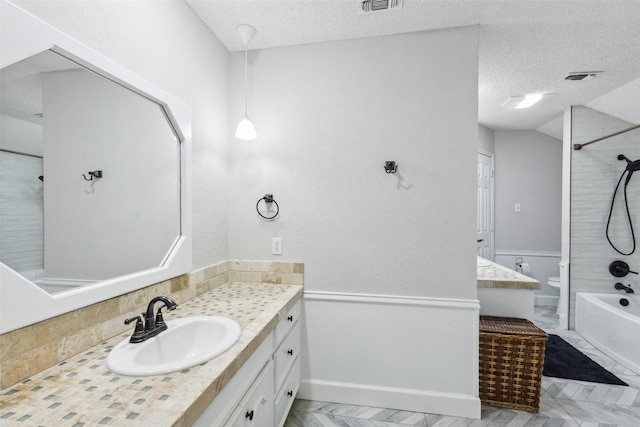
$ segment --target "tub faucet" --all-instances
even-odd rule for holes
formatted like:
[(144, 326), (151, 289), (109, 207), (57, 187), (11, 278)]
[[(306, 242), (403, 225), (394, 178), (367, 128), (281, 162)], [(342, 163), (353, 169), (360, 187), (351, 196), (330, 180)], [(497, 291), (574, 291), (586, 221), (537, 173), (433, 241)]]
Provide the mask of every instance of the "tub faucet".
[(615, 284), (615, 289), (619, 290), (623, 290), (627, 293), (629, 294), (633, 294), (634, 292), (634, 291), (629, 284), (629, 286), (625, 286), (625, 285), (619, 282)]
[[(143, 313), (144, 317), (144, 325), (140, 316), (135, 316), (124, 321), (126, 325), (136, 320), (135, 330), (130, 339), (130, 343), (139, 343), (145, 341), (150, 338), (157, 335), (168, 328), (164, 320), (161, 310), (165, 307), (170, 310), (175, 310), (178, 306), (176, 302), (165, 296), (157, 296), (150, 301), (147, 308), (146, 313)], [(157, 309), (157, 312), (154, 316), (154, 306), (159, 301), (165, 304)]]

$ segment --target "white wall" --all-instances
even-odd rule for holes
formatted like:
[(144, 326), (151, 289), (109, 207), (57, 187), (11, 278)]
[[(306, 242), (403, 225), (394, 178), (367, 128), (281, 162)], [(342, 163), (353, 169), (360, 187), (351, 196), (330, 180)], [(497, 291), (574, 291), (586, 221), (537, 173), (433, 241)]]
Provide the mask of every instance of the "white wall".
[(462, 300), (426, 298), (392, 297), (305, 292), (302, 364), (302, 381), (298, 394), (299, 398), (458, 416), (472, 418), (480, 418), (480, 402), (477, 397), (478, 381), (478, 303)]
[[(257, 142), (232, 141), (231, 147), (230, 186), (231, 190), (230, 253), (234, 259), (279, 259), (271, 254), (271, 237), (283, 237), (283, 258), (305, 262), (305, 289), (441, 297), (475, 298), (475, 202), (477, 137), (476, 28), (462, 29), (299, 46), (249, 52), (250, 72), (249, 112), (258, 130)], [(231, 118), (239, 121), (243, 113), (243, 90), (242, 55), (236, 54), (233, 60)], [(263, 222), (255, 210), (256, 201), (266, 193), (273, 193), (281, 209), (278, 221)], [(399, 173), (387, 175), (382, 167), (386, 159), (399, 163)]]
[(481, 125), (478, 125), (478, 150), (490, 153), (494, 153), (495, 148), (494, 147), (494, 131)]
[(30, 122), (2, 114), (0, 114), (0, 148), (21, 153), (30, 154), (36, 156), (42, 157), (42, 128), (41, 124)]
[[(636, 288), (640, 283), (638, 276), (632, 274), (622, 278), (616, 278), (609, 273), (608, 266), (613, 260), (625, 260), (634, 272), (640, 268), (640, 250), (629, 256), (620, 255), (607, 242), (605, 232), (612, 196), (618, 179), (626, 167), (626, 162), (617, 160), (617, 154), (623, 154), (632, 160), (640, 159), (640, 131), (636, 130), (585, 147), (580, 150), (571, 150), (571, 203), (570, 290), (570, 326), (574, 326), (575, 292), (622, 293), (614, 289), (614, 284), (619, 281)], [(572, 120), (571, 125), (572, 137), (571, 144), (583, 143), (628, 127), (630, 123), (614, 118), (585, 107), (572, 107)], [(624, 204), (623, 191), (621, 187), (617, 196), (611, 221), (610, 236), (615, 245), (624, 252), (631, 251), (632, 245)], [(640, 235), (640, 199), (638, 190), (640, 185), (640, 177), (634, 176), (631, 180), (627, 191), (629, 206), (636, 236)]]
[(150, 2), (113, 2), (53, 1), (49, 2), (15, 1), (16, 4), (190, 105), (192, 109), (192, 147), (193, 233), (193, 268), (195, 269), (228, 259), (228, 207), (227, 198), (228, 170), (228, 109), (229, 53), (211, 32), (195, 15), (185, 3), (176, 1)]
[(633, 124), (640, 123), (640, 105), (637, 101), (640, 96), (640, 77), (612, 91), (592, 100), (586, 104), (587, 107), (611, 116), (615, 117)]
[[(496, 250), (514, 250), (559, 252), (561, 235), (561, 197), (562, 147), (561, 141), (535, 131), (495, 131), (495, 163), (496, 175), (495, 188)], [(521, 213), (516, 213), (513, 207), (517, 203), (521, 205)]]
[[(251, 142), (232, 140), (230, 174), (230, 255), (236, 259), (288, 259), (305, 262), (305, 350), (302, 397), (475, 416), (479, 416), (477, 393), (477, 352), (475, 243), (477, 135), (477, 28), (469, 28), (263, 50), (249, 53), (249, 114), (257, 126), (258, 140)], [(232, 61), (231, 116), (235, 124), (243, 116), (243, 55), (235, 54)], [(277, 220), (270, 222), (260, 219), (254, 205), (266, 193), (273, 193), (281, 211)], [(283, 256), (271, 256), (271, 237), (283, 237)], [(387, 159), (399, 163), (398, 174), (386, 174), (382, 166)], [(365, 320), (372, 316), (388, 322), (383, 331)], [(391, 296), (393, 303), (380, 307), (374, 300), (379, 295)], [(412, 323), (414, 334), (393, 334)], [(430, 349), (444, 349), (428, 356), (423, 352), (427, 341)], [(386, 375), (392, 365), (399, 375)], [(378, 330), (380, 343), (372, 342)], [(415, 307), (412, 299), (423, 301)], [(437, 360), (445, 353), (447, 361)]]

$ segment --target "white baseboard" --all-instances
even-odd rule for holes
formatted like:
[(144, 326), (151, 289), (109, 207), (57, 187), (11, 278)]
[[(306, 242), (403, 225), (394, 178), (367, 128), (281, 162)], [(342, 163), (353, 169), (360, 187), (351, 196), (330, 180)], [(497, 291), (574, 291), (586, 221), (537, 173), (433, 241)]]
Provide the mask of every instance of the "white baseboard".
[(534, 298), (534, 305), (537, 306), (550, 306), (557, 307), (558, 302), (559, 298), (558, 296), (542, 295), (535, 295)]
[(481, 402), (477, 396), (398, 388), (316, 380), (302, 379), (297, 397), (303, 399), (355, 405), (375, 406), (415, 412), (432, 413), (469, 418), (480, 419), (481, 409)]

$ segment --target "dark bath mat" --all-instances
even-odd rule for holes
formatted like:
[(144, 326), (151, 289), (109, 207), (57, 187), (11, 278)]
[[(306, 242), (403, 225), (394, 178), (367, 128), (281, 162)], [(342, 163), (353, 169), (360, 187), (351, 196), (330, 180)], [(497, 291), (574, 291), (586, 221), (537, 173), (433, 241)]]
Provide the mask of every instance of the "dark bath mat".
[(627, 384), (582, 353), (557, 335), (549, 334), (549, 339), (546, 344), (543, 375), (545, 376), (608, 384), (620, 385), (627, 386)]

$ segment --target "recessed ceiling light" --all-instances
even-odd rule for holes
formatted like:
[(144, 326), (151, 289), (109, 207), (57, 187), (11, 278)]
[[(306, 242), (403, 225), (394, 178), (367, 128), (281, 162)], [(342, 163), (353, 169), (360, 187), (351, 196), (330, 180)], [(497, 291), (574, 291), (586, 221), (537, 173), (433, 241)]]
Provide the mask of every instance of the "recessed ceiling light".
[(528, 108), (540, 102), (556, 95), (555, 93), (530, 93), (530, 94), (519, 96), (513, 96), (508, 99), (501, 105), (503, 108), (516, 109), (523, 109)]
[(532, 106), (541, 100), (543, 96), (543, 94), (539, 93), (531, 93), (526, 95), (525, 94), (524, 99), (514, 108), (519, 109), (528, 108)]

